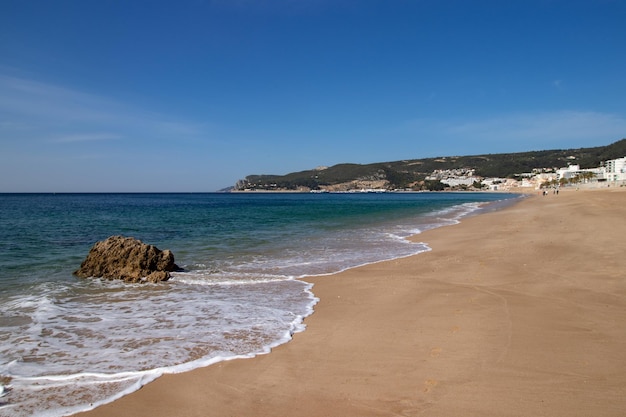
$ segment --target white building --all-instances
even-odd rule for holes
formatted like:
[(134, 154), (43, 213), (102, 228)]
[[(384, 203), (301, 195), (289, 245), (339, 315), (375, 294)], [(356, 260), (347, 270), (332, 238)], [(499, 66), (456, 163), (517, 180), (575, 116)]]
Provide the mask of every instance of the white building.
[(449, 177), (440, 179), (440, 182), (447, 185), (451, 187), (460, 186), (471, 186), (475, 182), (479, 182), (482, 180), (478, 177)]
[(563, 179), (570, 179), (578, 175), (580, 171), (580, 166), (578, 165), (570, 165), (566, 168), (561, 168), (557, 170), (557, 176), (558, 180)]
[(607, 181), (615, 182), (616, 181), (626, 181), (626, 157), (616, 159), (607, 161), (606, 162), (604, 168), (604, 174)]
[(584, 182), (593, 181), (597, 181), (606, 178), (605, 171), (602, 167), (597, 168), (585, 169), (580, 169), (580, 165), (570, 165), (566, 168), (561, 168), (557, 170), (557, 180), (565, 179), (567, 180), (574, 179), (578, 178), (580, 182), (582, 177)]

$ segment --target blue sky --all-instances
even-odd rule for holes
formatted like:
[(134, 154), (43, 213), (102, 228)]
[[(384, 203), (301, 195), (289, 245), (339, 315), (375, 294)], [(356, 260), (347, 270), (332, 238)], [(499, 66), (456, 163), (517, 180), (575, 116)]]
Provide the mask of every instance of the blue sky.
[(626, 137), (626, 2), (619, 0), (562, 1), (558, 0), (497, 1), (397, 0), (284, 0), (70, 1), (1, 0), (0, 9), (0, 192), (49, 192), (216, 191), (249, 174), (281, 174), (345, 162), (366, 163), (428, 157), (602, 146)]

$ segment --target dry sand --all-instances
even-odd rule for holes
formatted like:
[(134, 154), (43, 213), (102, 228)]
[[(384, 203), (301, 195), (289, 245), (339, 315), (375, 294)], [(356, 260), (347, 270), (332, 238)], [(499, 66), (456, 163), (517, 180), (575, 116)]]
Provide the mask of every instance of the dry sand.
[(89, 416), (421, 416), (626, 416), (626, 189), (594, 191), (569, 191), (554, 195), (531, 197), (507, 209), (464, 219), (461, 224), (437, 229), (416, 236), (417, 240), (428, 242), (433, 251), (411, 257), (358, 268), (333, 276), (314, 278), (314, 293), (321, 299), (313, 315), (306, 319), (307, 330), (269, 354), (250, 359), (226, 362), (182, 374), (165, 376), (126, 397), (85, 414)]

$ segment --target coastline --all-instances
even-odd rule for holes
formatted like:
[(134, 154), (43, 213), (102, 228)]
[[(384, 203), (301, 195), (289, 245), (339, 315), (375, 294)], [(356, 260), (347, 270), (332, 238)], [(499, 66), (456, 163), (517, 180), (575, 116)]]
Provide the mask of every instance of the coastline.
[(411, 415), (455, 416), (460, 415), (563, 415), (622, 415), (626, 405), (626, 286), (623, 275), (626, 264), (619, 245), (626, 231), (623, 219), (626, 208), (626, 192), (617, 188), (606, 190), (565, 191), (556, 196), (532, 196), (502, 210), (464, 218), (460, 224), (429, 230), (412, 239), (426, 242), (433, 250), (411, 257), (371, 264), (332, 275), (305, 279), (314, 284), (313, 292), (320, 300), (313, 315), (306, 318), (306, 332), (295, 334), (293, 340), (253, 359), (233, 360), (180, 374), (165, 375), (136, 392), (81, 415), (222, 416), (233, 415), (282, 416), (356, 415), (363, 416)]

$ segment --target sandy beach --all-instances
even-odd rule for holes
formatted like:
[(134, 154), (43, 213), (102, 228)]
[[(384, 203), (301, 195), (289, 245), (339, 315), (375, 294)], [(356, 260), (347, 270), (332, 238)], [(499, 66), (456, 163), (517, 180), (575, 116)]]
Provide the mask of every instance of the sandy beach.
[(461, 224), (435, 229), (413, 237), (430, 245), (432, 252), (353, 269), (340, 274), (312, 279), (315, 295), (320, 298), (313, 315), (306, 319), (307, 331), (295, 335), (292, 341), (256, 358), (225, 362), (187, 373), (163, 376), (136, 392), (80, 416), (498, 416), (624, 416), (626, 406), (626, 188), (611, 188), (600, 190), (566, 190), (557, 195), (533, 196), (505, 209), (464, 219)]

